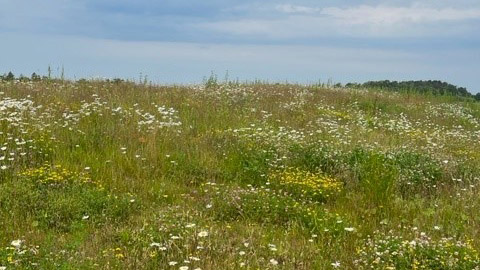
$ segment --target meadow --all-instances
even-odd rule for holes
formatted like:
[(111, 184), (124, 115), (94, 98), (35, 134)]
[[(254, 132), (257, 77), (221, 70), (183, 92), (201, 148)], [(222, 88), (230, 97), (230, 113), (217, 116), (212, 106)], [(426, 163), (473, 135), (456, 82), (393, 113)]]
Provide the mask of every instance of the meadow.
[(0, 269), (164, 269), (187, 270), (231, 269), (426, 269), (465, 270), (480, 269), (480, 103), (467, 98), (316, 85), (216, 82), (190, 86), (157, 86), (146, 83), (86, 80), (76, 81), (43, 80), (36, 82), (0, 81)]

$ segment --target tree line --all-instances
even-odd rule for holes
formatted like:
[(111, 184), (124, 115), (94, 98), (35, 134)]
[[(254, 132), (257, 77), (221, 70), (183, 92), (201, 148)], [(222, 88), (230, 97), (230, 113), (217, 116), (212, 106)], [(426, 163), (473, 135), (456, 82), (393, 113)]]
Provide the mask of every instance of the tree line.
[(373, 88), (392, 91), (403, 92), (411, 92), (427, 94), (457, 96), (462, 97), (473, 98), (480, 101), (480, 92), (474, 95), (469, 92), (465, 87), (459, 87), (446, 82), (441, 81), (437, 80), (432, 80), (400, 81), (380, 80), (382, 81), (369, 81), (361, 84), (357, 83), (349, 83), (345, 85), (345, 87), (352, 88)]
[(11, 71), (5, 74), (1, 75), (0, 76), (0, 81), (12, 81), (16, 80), (23, 81), (37, 81), (46, 80), (50, 78), (46, 76), (41, 76), (35, 73), (35, 72), (29, 77), (22, 75), (16, 77)]
[[(443, 81), (434, 80), (399, 81), (382, 80), (380, 81), (370, 81), (363, 83), (347, 83), (344, 87), (351, 88), (372, 88), (400, 92), (410, 92), (426, 94), (456, 96), (469, 98), (473, 98), (478, 101), (480, 101), (480, 93), (473, 95), (464, 87), (459, 87)], [(52, 76), (41, 76), (35, 73), (35, 72), (29, 77), (21, 75), (17, 78), (11, 71), (3, 75), (0, 75), (0, 81), (12, 81), (16, 80), (23, 81), (34, 81), (49, 80)], [(122, 82), (122, 79), (114, 79), (113, 82)], [(341, 84), (337, 84), (336, 87), (341, 87)]]

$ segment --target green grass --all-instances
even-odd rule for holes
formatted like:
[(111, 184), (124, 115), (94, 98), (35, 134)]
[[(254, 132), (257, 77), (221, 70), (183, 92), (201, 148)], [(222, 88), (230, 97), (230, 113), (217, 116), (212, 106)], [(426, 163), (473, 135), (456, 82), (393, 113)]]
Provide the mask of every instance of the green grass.
[(211, 81), (203, 86), (149, 86), (125, 82), (85, 81), (77, 82), (41, 81), (37, 82), (0, 82), (0, 267), (11, 269), (356, 269), (480, 269), (480, 185), (480, 104), (465, 99), (374, 90), (274, 84), (223, 84)]

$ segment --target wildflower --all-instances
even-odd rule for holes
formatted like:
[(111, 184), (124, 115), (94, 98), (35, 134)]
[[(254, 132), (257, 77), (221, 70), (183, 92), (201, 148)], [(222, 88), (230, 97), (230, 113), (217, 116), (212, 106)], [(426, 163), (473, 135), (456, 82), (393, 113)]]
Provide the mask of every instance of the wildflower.
[(198, 237), (207, 237), (208, 236), (208, 232), (206, 231), (200, 231), (202, 232), (198, 233)]
[(8, 167), (6, 165), (2, 165), (0, 168), (2, 170), (6, 170)]
[(90, 218), (89, 217), (88, 215), (84, 215), (82, 218), (82, 220), (86, 220)]
[(20, 248), (24, 241), (23, 240), (19, 240), (19, 239), (17, 240), (13, 240), (11, 243), (12, 246), (18, 249)]
[(440, 230), (440, 227), (438, 226), (434, 226), (435, 231), (436, 230)]
[(270, 263), (273, 265), (278, 265), (278, 261), (272, 258), (271, 260), (270, 258)]
[(150, 247), (160, 247), (161, 246), (160, 243), (154, 242), (153, 241), (150, 245)]
[(182, 266), (178, 269), (181, 270), (187, 270), (190, 268), (187, 266)]
[(352, 232), (356, 229), (352, 227), (347, 227), (343, 229), (346, 231), (351, 232)]
[(340, 262), (336, 261), (337, 262), (331, 263), (331, 264), (333, 268), (337, 268), (340, 267), (341, 263), (340, 265)]
[(168, 264), (171, 266), (174, 266), (179, 263), (175, 261), (170, 261)]

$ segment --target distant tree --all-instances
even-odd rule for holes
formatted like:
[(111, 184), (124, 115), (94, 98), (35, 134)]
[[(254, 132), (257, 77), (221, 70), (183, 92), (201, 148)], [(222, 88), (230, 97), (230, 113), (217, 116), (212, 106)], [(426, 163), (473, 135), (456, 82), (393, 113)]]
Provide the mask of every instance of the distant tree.
[(26, 76), (25, 76), (22, 74), (21, 74), (18, 79), (20, 80), (18, 81), (26, 82), (30, 81), (30, 78)]
[(369, 81), (365, 83), (361, 84), (352, 84), (350, 83), (345, 86), (352, 87), (377, 88), (391, 91), (414, 92), (427, 94), (440, 95), (446, 95), (466, 97), (472, 97), (473, 95), (469, 93), (467, 89), (463, 87), (458, 87), (454, 85), (444, 82), (436, 80), (420, 81), (404, 81), (400, 82), (394, 81), (385, 80), (381, 81)]
[(39, 81), (41, 80), (41, 76), (39, 75), (38, 75), (34, 72), (33, 74), (32, 72), (31, 79), (33, 81)]
[(15, 76), (14, 75), (11, 71), (6, 75), (5, 80), (10, 81), (11, 81), (15, 80)]
[(362, 85), (358, 83), (348, 83), (344, 85), (346, 86), (344, 87), (349, 88), (357, 88)]
[(474, 96), (475, 100), (480, 101), (480, 93), (478, 93)]

